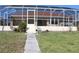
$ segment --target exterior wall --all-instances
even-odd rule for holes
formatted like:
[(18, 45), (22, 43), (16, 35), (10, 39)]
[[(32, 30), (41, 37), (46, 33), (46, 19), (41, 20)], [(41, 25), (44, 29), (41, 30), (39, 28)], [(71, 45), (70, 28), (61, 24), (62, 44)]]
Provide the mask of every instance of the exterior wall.
[(52, 31), (69, 31), (69, 30), (73, 31), (77, 31), (77, 27), (72, 26), (72, 27), (59, 26), (38, 26), (38, 28), (42, 31), (47, 31), (45, 30)]
[[(3, 32), (4, 31), (11, 31), (13, 30), (9, 27), (11, 26), (4, 26)], [(3, 26), (0, 26), (0, 31), (2, 31)]]
[[(10, 26), (4, 26), (4, 30), (3, 31), (13, 31)], [(3, 27), (3, 26), (0, 26), (0, 30), (1, 32)], [(19, 26), (13, 26), (13, 28), (17, 28)]]
[[(77, 27), (72, 26), (72, 27), (59, 26), (39, 26), (36, 28), (38, 28), (43, 31), (49, 30), (50, 31), (69, 31), (71, 29), (73, 31), (77, 31)], [(13, 30), (9, 27), (11, 26), (4, 26), (4, 32), (5, 31), (11, 31)], [(0, 26), (0, 31), (2, 31), (2, 28), (3, 26)], [(17, 28), (19, 26), (13, 26), (13, 28)]]
[(18, 28), (18, 26), (13, 26), (13, 28)]
[(2, 26), (0, 26), (0, 31), (2, 31)]

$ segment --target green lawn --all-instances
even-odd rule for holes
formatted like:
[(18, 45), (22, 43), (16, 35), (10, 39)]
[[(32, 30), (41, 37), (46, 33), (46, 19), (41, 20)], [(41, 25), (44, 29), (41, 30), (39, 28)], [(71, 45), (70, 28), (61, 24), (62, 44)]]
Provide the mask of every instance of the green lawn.
[(0, 53), (15, 53), (19, 52), (17, 53), (23, 52), (24, 48), (25, 40), (26, 40), (25, 35), (25, 33), (13, 32), (0, 32)]
[(54, 52), (61, 53), (65, 53), (63, 52), (68, 53), (69, 52), (70, 53), (75, 52), (73, 53), (79, 52), (79, 32), (41, 32), (43, 33), (39, 33), (38, 37), (38, 41), (40, 48), (42, 52), (46, 52), (47, 54), (47, 52), (54, 53)]

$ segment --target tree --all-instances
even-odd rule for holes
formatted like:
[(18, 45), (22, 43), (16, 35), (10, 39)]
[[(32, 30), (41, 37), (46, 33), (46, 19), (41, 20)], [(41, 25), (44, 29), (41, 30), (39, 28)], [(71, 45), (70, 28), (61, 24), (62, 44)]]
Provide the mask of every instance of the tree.
[(22, 21), (19, 25), (18, 29), (19, 29), (20, 32), (26, 32), (26, 28), (27, 28), (26, 22)]

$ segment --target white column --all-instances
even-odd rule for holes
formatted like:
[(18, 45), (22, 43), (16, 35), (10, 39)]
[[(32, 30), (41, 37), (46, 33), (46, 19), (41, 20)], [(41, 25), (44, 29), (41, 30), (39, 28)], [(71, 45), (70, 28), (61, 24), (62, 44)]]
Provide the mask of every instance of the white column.
[(6, 14), (7, 16), (7, 27), (8, 25), (8, 13)]
[(34, 26), (35, 24), (35, 9), (34, 11)]
[(36, 24), (35, 25), (37, 26), (38, 14), (38, 7), (36, 7)]
[(68, 26), (70, 25), (70, 21), (69, 23), (70, 18), (68, 16)]
[[(7, 19), (6, 17), (7, 23), (7, 27), (8, 25), (8, 18)], [(8, 16), (8, 15), (7, 13), (7, 18)]]
[(65, 15), (65, 10), (63, 8), (63, 25), (64, 27), (64, 23)]
[(58, 19), (58, 27), (59, 25), (59, 17)]
[(55, 17), (54, 20), (54, 25), (56, 25), (55, 22)]
[(77, 17), (77, 11), (75, 9), (75, 18), (74, 23), (75, 21), (75, 27), (77, 25), (76, 21), (78, 20)]
[(13, 18), (10, 23), (11, 30), (13, 27)]
[(51, 20), (53, 19), (50, 19), (50, 27), (51, 25)]
[(3, 26), (5, 26), (5, 12), (4, 15)]
[(50, 25), (51, 27), (52, 16), (52, 12), (51, 14), (52, 10), (50, 7)]
[(27, 10), (27, 26), (28, 24), (28, 8)]
[(0, 14), (0, 27), (1, 25), (1, 21), (2, 17), (1, 16), (1, 11)]
[(49, 19), (47, 19), (47, 26), (49, 26)]
[(24, 6), (22, 6), (22, 22), (23, 20), (23, 12)]

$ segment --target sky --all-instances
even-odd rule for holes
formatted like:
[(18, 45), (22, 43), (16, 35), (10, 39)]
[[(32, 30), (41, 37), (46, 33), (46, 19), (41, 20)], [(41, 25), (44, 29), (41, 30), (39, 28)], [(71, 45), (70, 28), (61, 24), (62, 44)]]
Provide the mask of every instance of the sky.
[(74, 8), (79, 9), (79, 5), (56, 5), (54, 6), (65, 7)]
[[(62, 5), (63, 8), (64, 4), (66, 8), (67, 7), (75, 8), (79, 9), (78, 4), (79, 6), (79, 1), (77, 0), (0, 0), (0, 5)], [(70, 5), (71, 5), (71, 6), (70, 7)]]
[(62, 7), (66, 7), (75, 8), (79, 9), (79, 1), (75, 0), (0, 0), (0, 5), (56, 5)]

